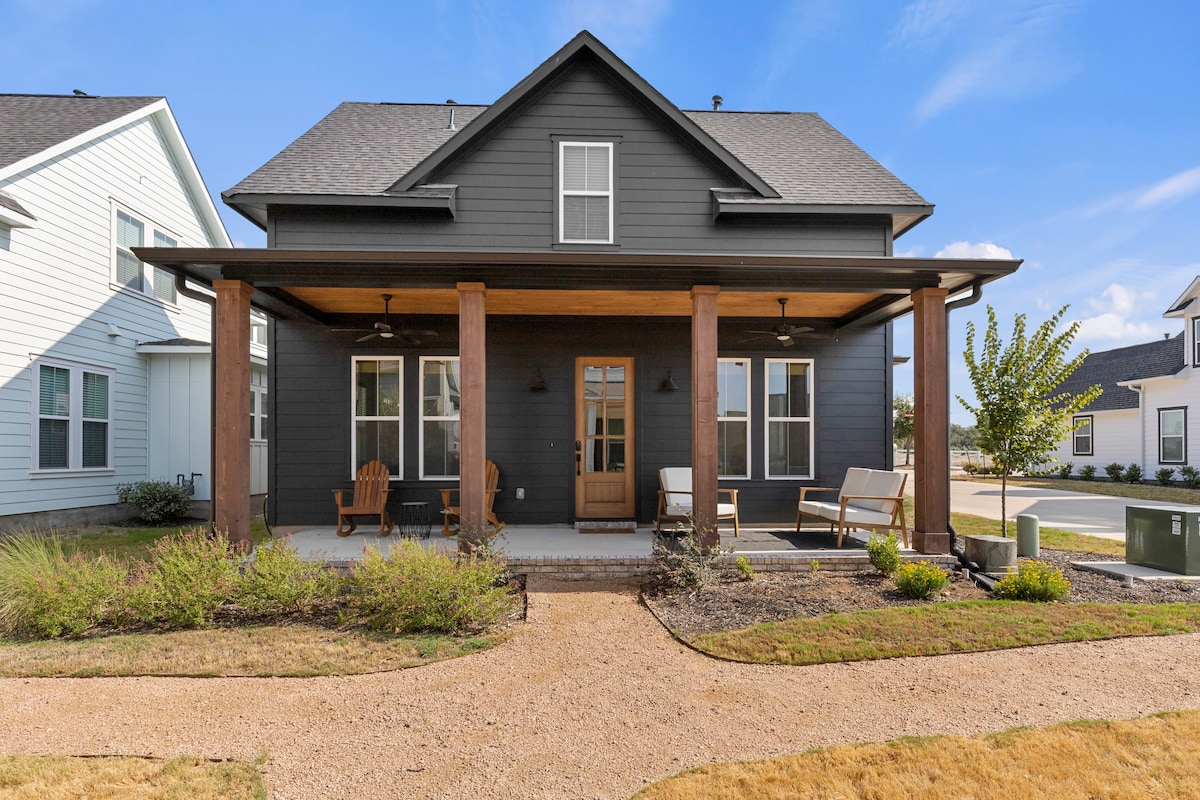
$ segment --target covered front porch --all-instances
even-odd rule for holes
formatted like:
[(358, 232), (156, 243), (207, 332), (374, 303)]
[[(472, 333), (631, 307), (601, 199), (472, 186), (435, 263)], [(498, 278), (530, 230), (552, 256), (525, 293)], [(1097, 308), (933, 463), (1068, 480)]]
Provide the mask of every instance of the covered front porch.
[[(379, 316), (381, 294), (391, 296), (390, 312), (414, 329), (437, 329), (436, 350), (409, 351), (424, 360), (428, 351), (457, 361), (456, 478), (438, 483), (411, 467), (402, 486), (417, 500), (445, 485), (460, 486), (464, 527), (480, 527), (488, 499), (484, 465), (501, 443), (487, 425), (501, 405), (531, 418), (522, 430), (506, 431), (508, 452), (500, 467), (513, 478), (528, 462), (554, 473), (581, 475), (581, 439), (570, 419), (582, 417), (577, 398), (530, 395), (530, 378), (550, 374), (523, 355), (552, 340), (554, 369), (565, 370), (568, 359), (595, 354), (627, 357), (646, 397), (658, 382), (678, 381), (691, 391), (679, 393), (683, 413), (642, 422), (646, 431), (675, 444), (668, 455), (661, 444), (614, 471), (638, 470), (630, 484), (631, 513), (598, 515), (646, 520), (656, 492), (657, 466), (692, 465), (695, 518), (702, 530), (712, 530), (718, 499), (718, 362), (742, 351), (740, 332), (779, 322), (780, 298), (787, 299), (787, 322), (823, 334), (833, 368), (825, 386), (841, 385), (827, 399), (826, 427), (840, 415), (839, 398), (854, 398), (856, 373), (872, 381), (871, 442), (844, 442), (818, 425), (807, 433), (819, 442), (807, 473), (774, 476), (757, 466), (735, 482), (746, 496), (786, 507), (801, 485), (834, 485), (865, 451), (875, 468), (890, 468), (891, 319), (910, 312), (915, 315), (916, 435), (914, 550), (924, 554), (949, 552), (947, 298), (1016, 270), (1017, 261), (839, 256), (739, 256), (568, 252), (526, 253), (142, 249), (139, 258), (211, 286), (216, 295), (216, 526), (238, 539), (249, 531), (244, 450), (248, 423), (249, 372), (245, 351), (249, 310), (254, 305), (288, 326), (297, 364), (306, 348), (329, 350), (324, 365), (347, 363), (365, 347), (330, 332), (338, 327), (370, 328)], [(346, 486), (353, 473), (348, 442), (353, 434), (317, 424), (307, 436), (328, 451), (294, 456), (295, 469), (285, 475), (272, 463), (272, 517), (289, 523), (289, 496), (316, 505), (329, 489)], [(314, 360), (303, 378), (329, 385), (325, 403), (348, 404), (352, 386)], [(272, 408), (287, 409), (300, 372), (280, 376), (278, 339), (272, 343)], [(558, 493), (551, 523), (580, 519), (578, 482)], [(541, 453), (524, 446), (532, 431), (559, 423)], [(662, 377), (662, 351), (683, 355)], [(871, 338), (867, 356), (852, 352), (865, 334)], [(768, 351), (755, 354), (760, 384)], [(503, 480), (506, 500), (523, 482)], [(672, 433), (662, 421), (680, 420), (683, 427)], [(659, 395), (654, 408), (667, 408), (666, 395)], [(273, 448), (282, 440), (273, 426)], [(542, 549), (553, 551), (550, 533)], [(670, 334), (660, 347), (655, 337)]]

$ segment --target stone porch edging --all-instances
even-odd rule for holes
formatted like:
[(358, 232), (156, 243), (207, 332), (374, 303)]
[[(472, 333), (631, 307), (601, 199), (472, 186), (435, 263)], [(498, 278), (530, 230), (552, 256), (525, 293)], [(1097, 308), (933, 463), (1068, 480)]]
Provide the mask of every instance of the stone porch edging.
[[(579, 580), (644, 577), (654, 570), (653, 557), (514, 557), (507, 560), (509, 569), (514, 572), (528, 574), (545, 574), (568, 580)], [(817, 562), (817, 571), (850, 572), (872, 568), (865, 552), (858, 554), (828, 554), (802, 551), (787, 555), (734, 553), (720, 557), (719, 567), (732, 569), (738, 557), (745, 556), (755, 572), (808, 572), (813, 570), (813, 563)], [(953, 569), (958, 563), (953, 555), (936, 555), (902, 554), (903, 561), (929, 561), (945, 569)]]

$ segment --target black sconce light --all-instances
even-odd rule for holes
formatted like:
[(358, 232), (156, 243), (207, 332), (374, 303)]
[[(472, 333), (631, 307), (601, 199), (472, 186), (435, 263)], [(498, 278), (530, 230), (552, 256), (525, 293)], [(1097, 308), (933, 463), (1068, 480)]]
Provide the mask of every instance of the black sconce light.
[(547, 390), (547, 386), (540, 373), (540, 368), (536, 372), (535, 378), (530, 382), (529, 387), (531, 391), (538, 392)]
[(659, 391), (668, 392), (673, 392), (678, 390), (678, 387), (672, 377), (672, 371), (668, 368), (666, 375), (659, 388)]

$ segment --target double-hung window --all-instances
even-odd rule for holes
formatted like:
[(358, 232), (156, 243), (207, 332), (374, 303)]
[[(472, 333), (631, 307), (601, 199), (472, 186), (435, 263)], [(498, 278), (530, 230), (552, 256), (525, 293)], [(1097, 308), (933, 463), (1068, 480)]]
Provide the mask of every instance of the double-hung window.
[(387, 466), (393, 479), (399, 480), (402, 474), (402, 463), (401, 459), (403, 430), (402, 421), (402, 358), (353, 357), (353, 393), (352, 477), (363, 464), (377, 459)]
[(613, 244), (613, 144), (609, 142), (571, 142), (563, 141), (559, 143), (559, 243)]
[(265, 387), (252, 387), (250, 397), (250, 437), (252, 441), (262, 442), (267, 440), (267, 432), (266, 428), (267, 420), (266, 402), (267, 394)]
[(453, 478), (459, 476), (460, 454), (460, 362), (458, 357), (421, 357), (421, 386), (422, 395), (420, 428), (421, 438), (421, 479)]
[(766, 359), (766, 478), (812, 478), (813, 472), (813, 362), (809, 360), (780, 360)]
[(1193, 347), (1194, 351), (1193, 356), (1193, 365), (1200, 368), (1200, 317), (1194, 317), (1192, 321)]
[(178, 239), (153, 224), (121, 208), (114, 207), (113, 226), (113, 282), (124, 289), (154, 297), (161, 301), (174, 304), (178, 301), (173, 274), (160, 268), (144, 264), (132, 253), (132, 248), (152, 243), (154, 247), (178, 247)]
[(718, 391), (717, 395), (718, 475), (723, 478), (749, 478), (749, 449), (750, 363), (748, 359), (718, 359), (717, 372)]
[(1073, 418), (1074, 427), (1072, 455), (1087, 456), (1093, 455), (1093, 418), (1090, 414), (1085, 416), (1077, 416)]
[(32, 464), (34, 472), (51, 471), (105, 470), (112, 468), (112, 373), (84, 366), (53, 362), (39, 362), (34, 365), (36, 393), (34, 410), (36, 419)]
[(1181, 408), (1159, 409), (1159, 463), (1184, 463), (1186, 459), (1186, 408)]

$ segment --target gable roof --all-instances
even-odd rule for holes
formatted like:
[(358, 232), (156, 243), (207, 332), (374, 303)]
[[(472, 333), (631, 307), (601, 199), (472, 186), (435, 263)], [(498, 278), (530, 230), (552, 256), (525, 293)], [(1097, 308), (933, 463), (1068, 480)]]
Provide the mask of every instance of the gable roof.
[(681, 111), (585, 30), (492, 105), (343, 103), (261, 168), (222, 194), (224, 200), (259, 225), (265, 225), (267, 202), (355, 203), (400, 205), (418, 189), (440, 189), (436, 196), (452, 195), (453, 187), (435, 187), (423, 183), (518, 111), (519, 107), (584, 58), (599, 66), (698, 149), (726, 167), (744, 185), (725, 189), (713, 187), (719, 212), (848, 212), (870, 207), (877, 213), (894, 215), (896, 236), (930, 214), (933, 206), (814, 113)]
[(1183, 317), (1197, 312), (1197, 300), (1200, 300), (1200, 276), (1197, 276), (1183, 293), (1162, 316), (1166, 318)]
[[(159, 97), (99, 97), (88, 95), (54, 95), (0, 94), (0, 182), (143, 118), (151, 118), (155, 121), (191, 195), (200, 218), (209, 233), (212, 246), (229, 247), (231, 243), (213, 201), (165, 98)], [(10, 195), (8, 200), (19, 205), (18, 199)]]
[(1181, 333), (1169, 339), (1089, 354), (1083, 362), (1059, 388), (1056, 393), (1078, 394), (1095, 385), (1100, 385), (1103, 393), (1083, 411), (1104, 411), (1138, 408), (1138, 394), (1120, 383), (1174, 375), (1184, 368), (1184, 335)]

